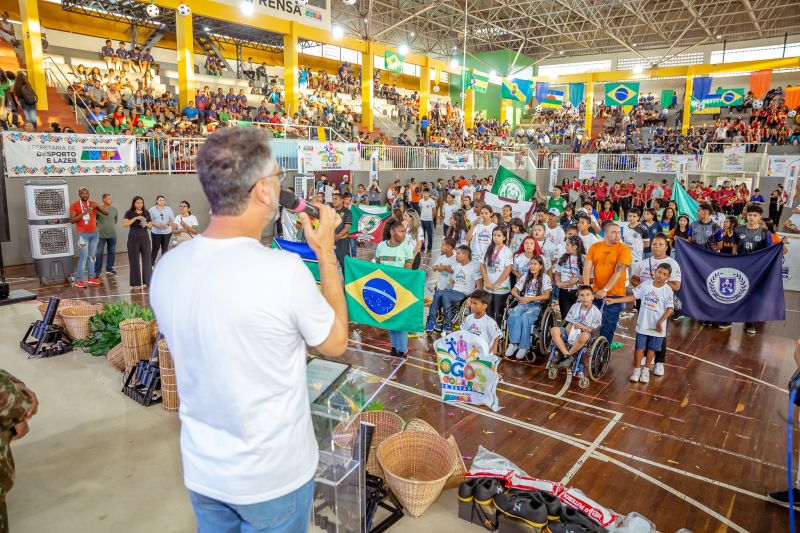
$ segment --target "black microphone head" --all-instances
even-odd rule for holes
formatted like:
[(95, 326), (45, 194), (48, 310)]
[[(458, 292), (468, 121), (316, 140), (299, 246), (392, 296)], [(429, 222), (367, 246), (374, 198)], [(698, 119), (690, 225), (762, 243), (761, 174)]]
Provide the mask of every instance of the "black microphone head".
[(279, 197), (279, 204), (283, 207), (290, 210), (296, 210), (300, 202), (296, 195), (291, 192), (287, 190), (281, 189)]

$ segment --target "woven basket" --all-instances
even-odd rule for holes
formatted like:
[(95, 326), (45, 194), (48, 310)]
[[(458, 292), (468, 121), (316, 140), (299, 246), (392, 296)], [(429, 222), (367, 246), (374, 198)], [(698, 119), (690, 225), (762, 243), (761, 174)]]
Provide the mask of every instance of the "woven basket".
[(378, 460), (384, 472), (386, 482), (410, 515), (416, 517), (420, 517), (439, 496), (444, 486), (454, 469), (454, 464), (452, 450), (445, 439), (436, 434), (425, 432), (404, 431), (387, 438), (379, 447), (377, 452)]
[[(82, 300), (74, 299), (63, 299), (59, 302), (59, 306), (53, 321), (53, 324), (65, 328), (65, 324), (60, 315), (60, 311), (70, 307), (91, 305), (90, 303)], [(46, 310), (49, 304), (49, 300), (38, 305), (42, 320), (44, 318)]]
[(412, 431), (432, 433), (438, 435), (440, 434), (429, 424), (421, 419), (415, 418), (408, 421), (403, 431)]
[(119, 326), (121, 337), (121, 341), (124, 351), (125, 372), (129, 372), (132, 367), (140, 360), (149, 360), (152, 354), (154, 344), (154, 340), (152, 336), (152, 324), (140, 318), (122, 320)]
[(403, 430), (403, 419), (394, 412), (382, 410), (362, 412), (350, 422), (340, 422), (333, 431), (333, 438), (336, 445), (347, 450), (352, 450), (354, 445), (358, 429), (361, 421), (375, 425), (375, 428), (367, 461), (366, 468), (369, 473), (379, 477), (385, 477), (377, 459), (377, 447), (389, 437)]
[(102, 305), (80, 305), (59, 309), (59, 314), (64, 322), (67, 332), (72, 339), (81, 340), (89, 337), (91, 333), (90, 320), (92, 316), (102, 311)]
[(462, 482), (464, 477), (468, 471), (465, 464), (459, 447), (454, 437), (451, 435), (446, 439), (453, 453), (453, 459), (455, 467), (453, 472), (445, 484), (444, 490), (446, 490), (459, 487)]
[(165, 340), (161, 339), (158, 344), (158, 354), (160, 371), (162, 398), (162, 405), (164, 410), (172, 412), (177, 411), (179, 406), (179, 398), (178, 394), (175, 374), (174, 363)]
[(107, 353), (106, 357), (108, 361), (112, 366), (112, 367), (121, 372), (125, 370), (124, 348), (121, 343), (119, 343)]

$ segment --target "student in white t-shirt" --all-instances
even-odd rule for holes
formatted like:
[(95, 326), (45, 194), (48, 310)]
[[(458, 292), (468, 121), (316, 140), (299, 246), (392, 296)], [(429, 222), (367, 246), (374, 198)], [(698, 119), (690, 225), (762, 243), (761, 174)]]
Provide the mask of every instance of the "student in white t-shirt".
[[(443, 309), (446, 313), (443, 320), (441, 331), (447, 332), (452, 331), (452, 321), (455, 315), (451, 311), (455, 305), (472, 293), (481, 279), (480, 269), (479, 265), (471, 260), (471, 251), (466, 245), (459, 245), (454, 254), (455, 261), (449, 266), (451, 270), (448, 275), (448, 282), (446, 286), (437, 285), (429, 311), (428, 320), (426, 326), (426, 331), (438, 330), (435, 321), (438, 313)], [(445, 245), (449, 246), (454, 242), (448, 238), (442, 248), (444, 253)], [(440, 274), (439, 282), (443, 281), (441, 275), (446, 268), (441, 268), (437, 270)]]
[(491, 223), (492, 207), (483, 205), (480, 209), (480, 220), (472, 223), (467, 234), (467, 240), (470, 244), (473, 260), (477, 262), (482, 262), (485, 255), (486, 251), (492, 242), (492, 233), (497, 224)]
[(512, 272), (516, 280), (524, 278), (528, 273), (530, 266), (530, 261), (537, 255), (542, 255), (534, 238), (529, 236), (522, 242), (522, 252), (518, 253), (514, 256), (514, 260)]
[(504, 355), (510, 358), (523, 359), (526, 352), (530, 349), (532, 338), (532, 328), (541, 313), (543, 306), (549, 301), (552, 285), (549, 277), (545, 272), (543, 259), (539, 256), (535, 256), (531, 259), (529, 270), (526, 276), (519, 279), (512, 291), (512, 295), (519, 303), (511, 309), (507, 319), (508, 336), (509, 344)]
[(636, 264), (642, 260), (644, 248), (650, 246), (648, 234), (646, 227), (640, 222), (641, 210), (636, 207), (632, 207), (627, 214), (628, 226), (621, 226), (622, 240), (630, 249), (632, 258), (628, 276), (632, 276), (636, 271)]
[(559, 225), (560, 214), (557, 209), (553, 208), (548, 213), (548, 219), (547, 224), (545, 227), (545, 240), (553, 244), (557, 250), (563, 243), (565, 239), (565, 234), (564, 229)]
[(177, 244), (193, 238), (199, 232), (199, 223), (196, 216), (192, 215), (190, 209), (190, 204), (186, 201), (181, 201), (179, 208), (180, 214), (174, 218), (172, 223), (174, 244)]
[(456, 244), (454, 240), (449, 238), (444, 238), (441, 245), (441, 253), (432, 267), (430, 271), (438, 273), (436, 288), (438, 290), (443, 290), (447, 288), (450, 282), (454, 267), (456, 263), (455, 250)]
[(443, 235), (447, 236), (449, 225), (450, 227), (450, 220), (452, 216), (460, 206), (456, 203), (454, 195), (448, 192), (446, 200), (443, 206), (443, 218), (444, 222), (443, 227)]
[(422, 190), (422, 197), (418, 204), (420, 212), (419, 215), (425, 238), (425, 249), (429, 254), (432, 250), (434, 219), (437, 207), (437, 202), (431, 198), (430, 191), (427, 187)]
[(554, 278), (556, 286), (559, 288), (558, 299), (560, 310), (569, 310), (577, 301), (577, 289), (583, 278), (583, 264), (585, 260), (585, 253), (581, 239), (576, 234), (567, 238), (565, 245), (565, 252), (558, 260), (554, 267)]
[[(649, 383), (649, 369), (655, 357), (655, 352), (660, 351), (666, 335), (666, 324), (673, 311), (673, 291), (666, 283), (672, 272), (671, 265), (665, 262), (657, 267), (652, 280), (648, 280), (633, 289), (633, 294), (624, 297), (610, 298), (605, 299), (609, 304), (629, 302), (639, 298), (642, 302), (637, 321), (634, 357), (634, 371), (629, 379), (634, 382)], [(642, 366), (641, 361), (646, 352), (646, 363)]]
[(582, 241), (587, 254), (592, 244), (601, 241), (596, 235), (590, 232), (590, 229), (592, 225), (590, 216), (584, 214), (578, 215), (578, 234)]
[(508, 232), (508, 240), (510, 249), (516, 253), (520, 248), (525, 240), (529, 235), (526, 230), (524, 222), (519, 218), (514, 217), (512, 220)]
[(511, 290), (510, 281), (510, 276), (513, 264), (513, 255), (510, 249), (505, 244), (505, 233), (502, 227), (494, 227), (492, 234), (492, 242), (487, 249), (481, 264), (481, 272), (485, 290), (492, 295), (488, 313), (495, 321), (499, 321), (502, 316), (507, 298)]
[(472, 181), (471, 181), (461, 189), (462, 195), (467, 196), (474, 199), (475, 195), (476, 189)]
[(532, 233), (541, 251), (541, 255), (544, 261), (546, 271), (549, 272), (552, 265), (557, 260), (556, 251), (556, 247), (550, 242), (545, 239), (545, 224), (537, 223), (533, 228)]
[(490, 352), (497, 355), (498, 341), (502, 333), (495, 320), (487, 314), (487, 309), (492, 299), (492, 295), (484, 290), (478, 289), (470, 294), (469, 304), (471, 312), (464, 320), (461, 325), (461, 331), (465, 331), (482, 337), (490, 348)]
[[(574, 357), (585, 345), (591, 337), (591, 332), (599, 327), (602, 321), (602, 312), (593, 304), (594, 294), (591, 285), (581, 285), (578, 290), (578, 302), (573, 305), (565, 316), (561, 326), (551, 327), (551, 337), (559, 353), (559, 357), (555, 363), (560, 369), (570, 367), (574, 362)], [(584, 377), (579, 373), (578, 378)]]

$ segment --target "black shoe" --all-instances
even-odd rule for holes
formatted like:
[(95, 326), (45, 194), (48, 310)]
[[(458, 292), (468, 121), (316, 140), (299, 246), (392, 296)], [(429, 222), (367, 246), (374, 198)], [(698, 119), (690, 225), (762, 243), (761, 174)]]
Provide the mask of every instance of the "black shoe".
[[(561, 511), (561, 523), (567, 525), (566, 531), (571, 531), (590, 533), (605, 533), (607, 530), (593, 520), (584, 512), (574, 508), (564, 505)], [(570, 528), (572, 525), (572, 530)]]
[(708, 321), (703, 321), (702, 320), (701, 325), (705, 327), (710, 327), (712, 326), (712, 322)]
[(469, 502), (473, 501), (474, 492), (475, 488), (479, 482), (481, 482), (484, 478), (477, 478), (468, 478), (463, 481), (460, 485), (458, 491), (458, 498), (460, 501)]
[[(789, 491), (776, 491), (776, 492), (767, 493), (767, 497), (770, 501), (781, 504), (788, 505), (789, 501)], [(796, 509), (800, 509), (800, 489), (792, 489), (794, 505)]]
[(505, 489), (503, 481), (496, 478), (482, 478), (481, 482), (477, 484), (474, 490), (474, 498), (477, 503), (484, 505), (490, 505), (496, 495), (501, 494), (505, 491)]
[(397, 357), (398, 353), (396, 349), (393, 347), (391, 347), (390, 354), (393, 357)]
[(116, 275), (116, 271), (113, 269), (109, 269), (108, 271), (107, 269), (107, 274)]
[(531, 497), (540, 501), (544, 504), (548, 515), (548, 520), (555, 521), (560, 520), (560, 517), (562, 505), (560, 499), (551, 493), (550, 492), (530, 489), (518, 489), (514, 488), (507, 491), (506, 496), (513, 496), (523, 494), (527, 494)]
[(755, 334), (756, 332), (755, 324), (751, 323), (747, 323), (746, 325), (745, 323), (745, 332), (749, 334)]
[(684, 316), (678, 313), (674, 313), (670, 318), (671, 321), (677, 321), (682, 319), (683, 317)]
[(547, 510), (543, 501), (534, 493), (521, 493), (517, 494), (499, 494), (494, 497), (494, 505), (499, 511), (508, 516), (521, 520), (530, 525), (537, 528), (544, 527), (548, 520)]

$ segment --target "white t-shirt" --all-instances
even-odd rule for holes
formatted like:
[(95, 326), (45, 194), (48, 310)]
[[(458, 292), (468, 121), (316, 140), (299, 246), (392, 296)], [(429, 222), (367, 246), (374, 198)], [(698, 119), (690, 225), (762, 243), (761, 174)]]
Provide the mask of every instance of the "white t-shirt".
[(334, 188), (330, 185), (323, 185), (322, 190), (322, 191), (324, 195), (324, 199), (325, 203), (330, 204), (332, 203)]
[(447, 203), (443, 204), (444, 224), (449, 225), (450, 223), (450, 219), (453, 214), (460, 206), (454, 202), (452, 205)]
[(549, 226), (545, 225), (545, 241), (550, 242), (557, 248), (564, 243), (565, 239), (565, 233), (562, 227), (558, 225), (554, 228), (550, 228)]
[[(447, 266), (453, 269), (456, 265), (456, 254), (454, 253), (449, 257), (442, 254), (437, 258), (434, 266)], [(447, 288), (452, 276), (452, 273), (445, 271), (438, 271), (437, 289), (442, 290)]]
[(653, 284), (652, 280), (648, 280), (633, 289), (634, 296), (642, 302), (638, 315), (636, 331), (641, 334), (656, 337), (666, 337), (666, 323), (662, 325), (662, 332), (656, 331), (655, 327), (658, 321), (668, 308), (673, 308), (673, 291), (667, 284), (657, 289)]
[(473, 199), (474, 199), (476, 190), (474, 186), (470, 185), (466, 185), (468, 186), (464, 186), (461, 190), (463, 196), (468, 196)]
[[(413, 253), (417, 248), (417, 241), (424, 243), (424, 233), (422, 228), (420, 227), (417, 232), (417, 238), (415, 239), (413, 235), (411, 230), (407, 228), (406, 234), (404, 242), (410, 247)], [(419, 249), (422, 250), (422, 245)]]
[(481, 222), (475, 224), (470, 245), (473, 255), (473, 259), (479, 262), (483, 262), (485, 253), (492, 241), (492, 233), (497, 224), (491, 223), (486, 225)]
[(452, 289), (463, 294), (468, 295), (475, 291), (477, 282), (481, 277), (480, 267), (478, 263), (472, 261), (463, 266), (456, 262), (453, 266), (454, 271), (451, 277)]
[(515, 286), (519, 295), (522, 297), (529, 297), (540, 296), (545, 292), (552, 289), (552, 284), (549, 276), (543, 274), (542, 281), (542, 289), (540, 294), (538, 287), (538, 281), (534, 278), (527, 290), (523, 293), (525, 282), (527, 277), (527, 273), (526, 276), (521, 277), (517, 282)]
[(474, 209), (469, 209), (466, 213), (465, 215), (470, 224), (470, 225), (474, 225), (476, 221), (480, 218), (479, 217), (478, 213), (475, 213)]
[(582, 241), (584, 246), (584, 251), (588, 254), (589, 249), (591, 245), (601, 240), (593, 233), (590, 232), (586, 235), (577, 234)]
[(420, 217), (421, 221), (434, 221), (434, 211), (438, 205), (435, 199), (430, 198), (428, 199), (421, 199), (418, 204), (420, 209)]
[[(247, 238), (210, 239), (201, 235), (172, 250), (159, 261), (152, 278), (150, 301), (173, 357), (180, 396), (181, 446), (185, 486), (191, 490), (226, 503), (245, 505), (271, 500), (292, 492), (313, 478), (317, 467), (318, 453), (310, 412), (306, 381), (306, 347), (319, 345), (329, 336), (335, 313), (320, 293), (310, 271), (295, 254), (264, 247), (258, 240)], [(186, 265), (191, 265), (192, 276), (186, 276)]]
[(462, 190), (457, 188), (454, 188), (449, 191), (454, 197), (456, 205), (461, 206), (462, 204)]
[(568, 290), (575, 290), (581, 282), (581, 274), (578, 263), (578, 257), (574, 255), (571, 255), (566, 263), (562, 264), (556, 263), (555, 268), (555, 272), (560, 276), (559, 280), (563, 283), (568, 281), (573, 277), (577, 277), (579, 281), (565, 288)]
[(576, 302), (570, 309), (564, 320), (565, 323), (572, 323), (573, 327), (568, 338), (568, 344), (571, 345), (576, 341), (581, 332), (578, 328), (574, 327), (575, 323), (587, 327), (593, 330), (599, 327), (602, 321), (602, 312), (592, 304), (588, 311), (581, 310), (581, 302)]
[(181, 230), (186, 229), (183, 225), (184, 221), (187, 226), (195, 228), (199, 226), (199, 223), (197, 219), (194, 215), (190, 215), (184, 219), (181, 215), (177, 215), (174, 220), (175, 224), (177, 225), (177, 229)]
[(518, 250), (522, 243), (529, 235), (526, 233), (521, 232), (521, 233), (511, 233), (510, 248), (513, 250)]
[(484, 314), (480, 319), (476, 319), (474, 315), (470, 313), (464, 320), (461, 325), (461, 330), (466, 331), (479, 336), (491, 347), (495, 339), (501, 336), (501, 331), (496, 322), (488, 314)]
[[(498, 252), (497, 249), (488, 266), (485, 260), (483, 262), (487, 272), (487, 276), (490, 283), (495, 283), (501, 276), (505, 269), (513, 264), (513, 255), (511, 251), (507, 246), (503, 246)], [(504, 294), (509, 293), (511, 289), (510, 282), (510, 275), (505, 278), (498, 288), (492, 289), (486, 289), (488, 293), (497, 294)]]
[(552, 264), (554, 264), (558, 259), (556, 246), (552, 243), (546, 240), (538, 242), (542, 252), (542, 258), (543, 256), (545, 270), (549, 270)]
[(526, 275), (530, 268), (530, 263), (531, 259), (527, 257), (524, 253), (521, 253), (514, 258), (514, 268), (520, 275), (522, 278)]
[(676, 260), (668, 256), (665, 257), (661, 259), (649, 258), (638, 263), (636, 270), (634, 274), (639, 277), (642, 282), (648, 281), (653, 279), (653, 274), (660, 264), (666, 263), (670, 265), (672, 269), (668, 282), (681, 282), (681, 270)]
[(632, 264), (639, 262), (643, 256), (643, 241), (648, 235), (647, 229), (640, 222), (633, 229), (628, 225), (621, 225), (622, 241), (630, 248), (632, 257)]

